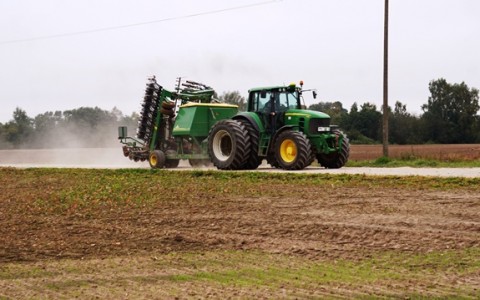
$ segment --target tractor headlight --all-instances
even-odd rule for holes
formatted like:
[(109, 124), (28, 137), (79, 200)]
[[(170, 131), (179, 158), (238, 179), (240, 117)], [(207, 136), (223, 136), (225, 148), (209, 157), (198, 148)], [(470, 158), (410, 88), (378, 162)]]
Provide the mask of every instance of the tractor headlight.
[(328, 132), (330, 131), (330, 127), (318, 127), (318, 132)]
[(326, 132), (330, 132), (331, 128), (330, 127), (330, 118), (313, 118), (315, 119), (311, 119), (309, 123), (309, 132), (312, 134), (316, 134)]

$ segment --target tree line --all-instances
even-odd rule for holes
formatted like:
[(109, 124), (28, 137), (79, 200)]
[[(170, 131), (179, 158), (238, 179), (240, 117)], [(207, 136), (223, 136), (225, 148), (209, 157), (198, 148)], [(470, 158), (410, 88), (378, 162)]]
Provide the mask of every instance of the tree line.
[[(393, 108), (389, 107), (389, 144), (419, 144), (430, 143), (445, 144), (480, 143), (479, 93), (478, 89), (468, 87), (464, 82), (452, 84), (442, 78), (429, 82), (430, 95), (427, 102), (421, 106), (423, 114), (417, 116), (408, 112), (405, 104), (397, 101)], [(308, 109), (323, 111), (330, 115), (332, 119), (332, 124), (336, 124), (347, 133), (352, 143), (363, 144), (380, 143), (382, 139), (383, 115), (374, 104), (368, 102), (361, 105), (354, 103), (348, 112), (340, 102), (325, 102), (312, 105)]]
[[(43, 113), (31, 118), (19, 107), (13, 113), (13, 119), (5, 124), (0, 123), (0, 149), (21, 148), (101, 147), (117, 146), (117, 126), (126, 126), (131, 130), (135, 130), (137, 126), (138, 114), (125, 115), (115, 107), (109, 111), (98, 108), (83, 107), (76, 109)], [(480, 143), (479, 90), (468, 87), (464, 82), (451, 84), (442, 78), (429, 83), (430, 95), (427, 102), (422, 107), (423, 114), (417, 116), (408, 112), (405, 104), (398, 101), (389, 110), (389, 144), (412, 144), (435, 143), (445, 144), (466, 143)], [(331, 122), (347, 133), (351, 143), (364, 144), (382, 143), (382, 112), (374, 104), (367, 102), (359, 105), (355, 103), (347, 110), (340, 101), (328, 102), (321, 101), (308, 107), (309, 109), (325, 112), (332, 118)], [(237, 91), (223, 93), (218, 97), (220, 101), (239, 105), (240, 110), (244, 110), (246, 106), (245, 98)], [(132, 136), (136, 133), (130, 132)]]
[(81, 107), (81, 108), (63, 111), (49, 111), (38, 115), (33, 118), (29, 117), (23, 109), (17, 107), (13, 114), (13, 119), (5, 124), (0, 123), (0, 149), (23, 148), (54, 148), (83, 147), (107, 147), (118, 146), (118, 143), (116, 134), (118, 126), (127, 126), (130, 128), (136, 128), (138, 116), (136, 112), (129, 116), (123, 115), (121, 111), (114, 107), (111, 111), (104, 110), (97, 107)]

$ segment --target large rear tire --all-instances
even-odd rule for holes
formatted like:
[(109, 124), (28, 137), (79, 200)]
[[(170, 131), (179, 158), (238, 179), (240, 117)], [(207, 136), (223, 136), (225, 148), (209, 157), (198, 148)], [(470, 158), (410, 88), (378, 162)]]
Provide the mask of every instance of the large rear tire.
[(302, 132), (287, 130), (289, 131), (281, 132), (275, 142), (275, 159), (280, 168), (288, 170), (301, 170), (308, 166), (311, 162), (312, 153), (310, 141), (307, 138)]
[(250, 155), (251, 147), (250, 139), (247, 131), (244, 125), (239, 121), (227, 119), (217, 122), (210, 131), (208, 139), (208, 152), (214, 165), (219, 169), (228, 170), (237, 170), (242, 168), (245, 164)]
[(251, 148), (249, 157), (248, 157), (246, 162), (242, 168), (242, 169), (249, 170), (253, 170), (258, 168), (258, 167), (262, 162), (262, 158), (258, 156), (259, 138), (259, 133), (248, 120), (241, 119), (243, 120), (239, 120), (245, 127), (247, 131), (250, 138), (250, 142)]
[(160, 150), (155, 150), (151, 152), (149, 156), (149, 163), (152, 169), (153, 168), (162, 168), (165, 166), (166, 158), (164, 152)]
[(338, 130), (333, 131), (337, 136), (342, 135), (344, 136), (341, 146), (341, 150), (342, 151), (328, 154), (318, 154), (317, 157), (318, 163), (322, 166), (328, 169), (338, 169), (342, 167), (347, 163), (350, 149), (349, 140), (345, 134)]

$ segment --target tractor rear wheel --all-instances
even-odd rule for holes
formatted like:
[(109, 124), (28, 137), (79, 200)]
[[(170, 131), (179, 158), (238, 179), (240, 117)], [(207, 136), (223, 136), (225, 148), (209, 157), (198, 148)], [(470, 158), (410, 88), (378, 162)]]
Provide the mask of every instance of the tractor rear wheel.
[(342, 167), (347, 163), (349, 155), (350, 148), (349, 141), (345, 134), (337, 130), (333, 132), (337, 135), (343, 135), (344, 137), (342, 141), (341, 147), (341, 151), (328, 154), (322, 154), (324, 153), (317, 154), (317, 159), (320, 165), (328, 169), (338, 169)]
[(251, 146), (250, 139), (247, 130), (241, 122), (228, 119), (219, 121), (211, 128), (208, 139), (208, 152), (214, 165), (219, 169), (228, 170), (237, 170), (243, 167), (250, 156)]
[(275, 158), (280, 168), (288, 170), (299, 170), (303, 169), (308, 166), (311, 162), (312, 153), (310, 141), (307, 138), (302, 132), (289, 130), (281, 133), (276, 140), (275, 145)]
[(153, 168), (163, 168), (165, 165), (166, 160), (164, 152), (160, 150), (155, 150), (151, 152), (149, 156), (149, 163), (152, 169)]
[(242, 169), (249, 170), (253, 170), (258, 168), (258, 167), (262, 162), (262, 158), (258, 156), (259, 134), (259, 133), (248, 120), (242, 120), (239, 120), (245, 127), (247, 131), (250, 138), (250, 142), (251, 148), (250, 154), (246, 162), (242, 168)]

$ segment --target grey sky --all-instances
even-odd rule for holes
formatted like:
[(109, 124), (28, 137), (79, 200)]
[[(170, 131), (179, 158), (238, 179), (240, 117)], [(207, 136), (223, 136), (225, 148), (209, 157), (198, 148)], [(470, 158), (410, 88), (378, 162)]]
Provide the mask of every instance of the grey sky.
[[(9, 121), (16, 106), (25, 109), (31, 118), (42, 112), (95, 106), (109, 110), (116, 106), (126, 115), (139, 110), (146, 78), (155, 73), (160, 84), (172, 90), (177, 76), (182, 76), (211, 85), (219, 92), (237, 90), (246, 96), (248, 88), (305, 81), (305, 88), (317, 88), (320, 101), (341, 101), (348, 110), (354, 102), (372, 102), (380, 108), (382, 102), (383, 42), (383, 0), (285, 0), (254, 7), (95, 33), (15, 43), (3, 43), (9, 41), (139, 23), (212, 11), (268, 1), (264, 0), (197, 1), (125, 0), (0, 0), (0, 122)], [(408, 112), (421, 113), (420, 106), (428, 101), (428, 81), (442, 77), (451, 82), (465, 81), (469, 86), (480, 88), (480, 0), (390, 0), (390, 106), (398, 100), (406, 104)], [(307, 104), (314, 103), (313, 99), (306, 97)]]

